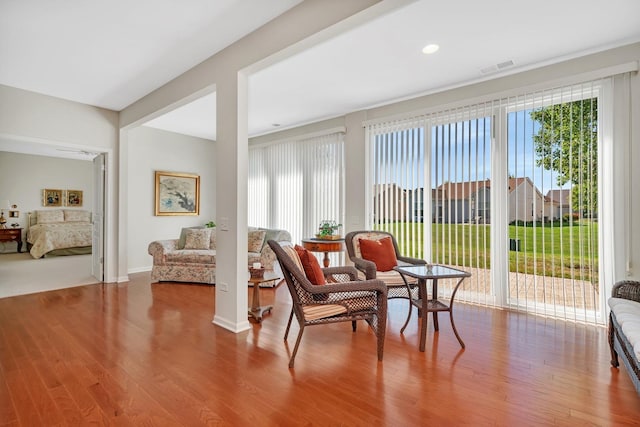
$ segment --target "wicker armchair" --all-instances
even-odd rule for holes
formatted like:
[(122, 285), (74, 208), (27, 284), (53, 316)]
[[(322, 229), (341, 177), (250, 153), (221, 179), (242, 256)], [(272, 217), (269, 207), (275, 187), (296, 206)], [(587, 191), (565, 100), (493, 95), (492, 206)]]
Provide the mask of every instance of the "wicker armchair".
[(284, 337), (286, 342), (294, 313), (299, 325), (299, 333), (288, 365), (292, 369), (305, 326), (309, 326), (351, 321), (353, 332), (356, 332), (356, 320), (365, 320), (376, 334), (378, 360), (382, 362), (387, 318), (387, 289), (381, 280), (370, 280), (362, 281), (357, 279), (357, 271), (352, 267), (331, 267), (322, 269), (328, 283), (324, 285), (314, 285), (307, 279), (298, 256), (294, 248), (290, 246), (282, 246), (274, 240), (269, 240), (268, 244), (273, 250), (280, 265), (292, 299), (293, 306)]
[[(388, 299), (400, 298), (409, 299), (409, 292), (417, 293), (417, 279), (405, 278), (395, 270), (387, 271), (376, 271), (376, 263), (363, 259), (360, 250), (359, 239), (363, 239), (378, 240), (387, 237), (391, 238), (399, 265), (423, 265), (427, 263), (425, 260), (404, 256), (400, 254), (397, 242), (393, 234), (382, 231), (371, 231), (364, 230), (349, 232), (345, 237), (345, 243), (350, 260), (354, 263), (355, 268), (362, 272), (367, 280), (374, 279), (380, 279), (385, 283), (388, 289)], [(405, 325), (402, 329), (404, 330), (410, 318), (412, 310), (412, 303), (409, 301), (409, 311)], [(413, 295), (414, 298), (418, 295)]]
[[(637, 350), (633, 347), (638, 345), (640, 318), (640, 306), (634, 303), (640, 303), (640, 281), (625, 280), (615, 283), (612, 289), (612, 295), (609, 301), (610, 310), (608, 330), (608, 338), (611, 354), (611, 366), (618, 368), (620, 355), (627, 371), (638, 393), (640, 394), (640, 362), (637, 356)], [(635, 336), (627, 336), (628, 332)]]

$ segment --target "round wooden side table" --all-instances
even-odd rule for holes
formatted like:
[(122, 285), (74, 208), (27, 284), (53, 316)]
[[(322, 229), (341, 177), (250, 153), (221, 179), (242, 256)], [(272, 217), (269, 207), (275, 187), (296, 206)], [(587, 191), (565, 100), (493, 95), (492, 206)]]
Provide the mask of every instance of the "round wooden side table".
[(330, 262), (329, 259), (329, 252), (340, 252), (344, 251), (344, 238), (328, 240), (323, 239), (311, 238), (306, 239), (302, 239), (302, 243), (304, 248), (310, 251), (317, 252), (324, 252), (323, 264), (324, 268), (329, 267)]

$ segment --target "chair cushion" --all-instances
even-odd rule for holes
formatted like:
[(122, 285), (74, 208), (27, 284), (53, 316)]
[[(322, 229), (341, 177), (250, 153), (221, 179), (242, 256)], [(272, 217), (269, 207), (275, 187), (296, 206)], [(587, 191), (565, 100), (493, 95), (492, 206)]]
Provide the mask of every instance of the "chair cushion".
[(350, 298), (336, 297), (336, 294), (331, 294), (328, 301), (323, 304), (315, 304), (305, 305), (302, 310), (307, 321), (320, 319), (347, 313), (351, 311), (365, 311), (370, 310), (375, 307), (377, 302), (376, 297), (372, 292), (363, 292), (359, 294), (352, 294)]
[(304, 269), (301, 262), (297, 252), (292, 245), (283, 245), (281, 246), (284, 251), (294, 263), (296, 265), (299, 270), (304, 272)]
[(390, 237), (387, 237), (379, 240), (359, 239), (360, 250), (362, 254), (362, 258), (374, 262), (376, 265), (376, 271), (391, 271), (397, 264), (397, 259), (394, 246)]
[(304, 316), (307, 321), (310, 321), (328, 317), (334, 316), (338, 314), (342, 314), (347, 312), (346, 306), (335, 304), (315, 304), (313, 305), (307, 305), (303, 307)]
[(353, 247), (354, 253), (357, 258), (362, 258), (362, 254), (360, 248), (359, 242), (361, 239), (374, 240), (378, 240), (389, 237), (389, 234), (381, 232), (373, 231), (363, 231), (353, 235), (350, 242)]
[(305, 274), (307, 278), (312, 284), (317, 285), (326, 285), (326, 280), (324, 274), (315, 256), (311, 252), (304, 248), (298, 245), (295, 245), (295, 249), (302, 264)]
[(206, 228), (201, 229), (188, 229), (186, 233), (184, 249), (188, 249), (207, 250), (210, 248), (210, 240), (211, 230)]
[[(398, 272), (394, 270), (382, 272), (377, 272), (376, 279), (384, 281), (387, 286), (407, 286), (401, 276)], [(407, 276), (406, 278), (410, 284), (417, 283), (417, 279)]]
[(636, 358), (640, 361), (640, 303), (632, 300), (620, 298), (611, 297), (608, 301), (609, 306), (615, 315), (615, 317), (625, 336), (633, 348)]
[(175, 250), (177, 251), (170, 252), (166, 254), (166, 262), (163, 264), (177, 264), (181, 265), (196, 264), (206, 264), (206, 267), (211, 268), (216, 268), (216, 250)]

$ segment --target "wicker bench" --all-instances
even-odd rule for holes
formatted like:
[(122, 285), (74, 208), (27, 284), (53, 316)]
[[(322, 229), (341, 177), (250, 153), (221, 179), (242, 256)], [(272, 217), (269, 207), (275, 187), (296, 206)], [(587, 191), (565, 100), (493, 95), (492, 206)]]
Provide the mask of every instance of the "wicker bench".
[(611, 309), (609, 321), (608, 337), (611, 350), (611, 365), (618, 368), (620, 357), (639, 395), (640, 392), (640, 282), (625, 280), (615, 284), (612, 290), (612, 297), (607, 301)]

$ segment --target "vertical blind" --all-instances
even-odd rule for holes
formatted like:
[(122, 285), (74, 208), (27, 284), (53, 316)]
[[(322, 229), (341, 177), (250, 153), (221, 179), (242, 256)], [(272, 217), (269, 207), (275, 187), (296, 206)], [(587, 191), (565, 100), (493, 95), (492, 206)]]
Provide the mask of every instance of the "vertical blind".
[(255, 226), (285, 229), (291, 233), (293, 241), (299, 243), (302, 238), (314, 236), (321, 220), (333, 220), (340, 224), (344, 223), (344, 132), (334, 132), (329, 134), (310, 137), (305, 139), (277, 142), (262, 146), (248, 148), (248, 225)]
[[(456, 296), (460, 300), (487, 305), (496, 305), (572, 320), (603, 323), (598, 270), (598, 178), (599, 114), (604, 105), (597, 102), (606, 84), (599, 80), (585, 83), (519, 95), (408, 118), (367, 124), (370, 156), (369, 185), (372, 204), (369, 220), (372, 227), (394, 233), (403, 252), (407, 255), (454, 266), (472, 273)], [(439, 281), (439, 286), (446, 293), (452, 285)]]
[(374, 222), (378, 228), (395, 233), (397, 241), (402, 243), (404, 253), (412, 257), (422, 253), (423, 242), (422, 227), (412, 226), (418, 224), (424, 208), (424, 197), (422, 193), (424, 186), (424, 120), (406, 120), (379, 126), (374, 126), (368, 129), (372, 144), (371, 174), (372, 178), (373, 204), (370, 221)]
[[(397, 238), (401, 251), (408, 256), (426, 259), (431, 262), (457, 266), (474, 273), (458, 293), (459, 299), (487, 304), (493, 303), (493, 296), (488, 288), (489, 280), (489, 216), (487, 212), (488, 194), (482, 193), (486, 179), (490, 179), (492, 104), (443, 111), (419, 117), (370, 125), (367, 129), (371, 146), (370, 171), (373, 205), (370, 220), (374, 228), (392, 232)], [(450, 292), (455, 283), (441, 280), (438, 285), (445, 293)]]
[(515, 242), (510, 252), (508, 304), (530, 312), (567, 319), (603, 323), (605, 319), (601, 315), (598, 267), (598, 142), (599, 128), (598, 113), (602, 106), (599, 100), (606, 85), (600, 80), (527, 94), (514, 98), (507, 112), (508, 170), (515, 175), (508, 180), (511, 204), (509, 212), (509, 237)]

